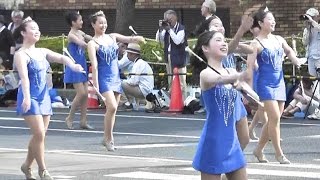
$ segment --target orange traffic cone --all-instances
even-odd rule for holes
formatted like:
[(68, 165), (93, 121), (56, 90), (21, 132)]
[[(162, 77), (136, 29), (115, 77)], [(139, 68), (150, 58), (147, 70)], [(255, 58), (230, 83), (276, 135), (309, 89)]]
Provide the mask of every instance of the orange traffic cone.
[[(99, 104), (98, 97), (96, 94), (95, 90), (91, 84), (92, 83), (88, 83), (88, 95), (87, 108), (90, 109), (99, 108)], [(92, 69), (90, 65), (89, 72), (89, 76), (88, 74), (89, 81), (93, 82), (92, 81)]]
[(169, 112), (182, 112), (184, 106), (182, 98), (182, 92), (181, 88), (180, 83), (178, 72), (178, 68), (174, 68), (173, 73), (174, 73), (172, 82), (171, 91), (171, 96), (170, 101)]

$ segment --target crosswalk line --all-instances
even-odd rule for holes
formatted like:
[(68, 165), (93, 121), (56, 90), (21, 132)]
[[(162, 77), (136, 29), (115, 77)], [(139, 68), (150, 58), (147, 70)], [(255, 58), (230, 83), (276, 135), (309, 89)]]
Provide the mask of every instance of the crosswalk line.
[(312, 178), (319, 179), (320, 175), (320, 173), (312, 172), (297, 171), (279, 170), (275, 170), (257, 169), (247, 168), (247, 173), (250, 175), (264, 175), (273, 176), (290, 177), (308, 178)]
[(262, 166), (275, 167), (292, 168), (309, 169), (319, 169), (320, 171), (320, 164), (305, 164), (297, 163), (287, 164), (271, 163), (248, 163), (248, 166), (253, 165)]
[(148, 179), (167, 180), (173, 180), (171, 179), (178, 180), (199, 180), (200, 176), (198, 175), (183, 175), (175, 174), (157, 173), (140, 171), (136, 171), (134, 172), (121, 173), (106, 175), (103, 176), (108, 177), (116, 177), (121, 178), (140, 179)]

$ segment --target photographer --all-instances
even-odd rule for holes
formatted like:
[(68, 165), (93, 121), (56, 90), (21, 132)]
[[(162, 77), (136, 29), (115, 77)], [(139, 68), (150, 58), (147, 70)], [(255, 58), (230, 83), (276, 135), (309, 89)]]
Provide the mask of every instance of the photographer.
[[(305, 27), (304, 29), (303, 36), (303, 40), (302, 38), (303, 43), (306, 47), (306, 56), (308, 60), (308, 70), (310, 75), (318, 77), (317, 70), (319, 67), (320, 69), (320, 24), (319, 26), (318, 22), (320, 19), (318, 10), (314, 8), (311, 8), (307, 10), (305, 14), (300, 16), (300, 19), (305, 21), (304, 22)], [(320, 109), (318, 108), (317, 108), (314, 113), (308, 116), (309, 119), (319, 119), (320, 121)]]
[[(181, 73), (186, 73), (186, 62), (187, 54), (185, 48), (187, 45), (187, 40), (185, 31), (185, 27), (177, 21), (177, 13), (172, 10), (168, 10), (164, 13), (165, 19), (159, 21), (159, 29), (157, 33), (157, 37), (159, 37), (159, 40), (164, 43), (164, 57), (167, 64), (167, 73), (173, 73), (173, 68), (177, 67), (180, 74)], [(179, 78), (182, 89), (183, 97), (184, 99), (186, 96), (186, 76), (181, 74)], [(171, 88), (171, 83), (172, 77), (168, 77), (168, 84)]]

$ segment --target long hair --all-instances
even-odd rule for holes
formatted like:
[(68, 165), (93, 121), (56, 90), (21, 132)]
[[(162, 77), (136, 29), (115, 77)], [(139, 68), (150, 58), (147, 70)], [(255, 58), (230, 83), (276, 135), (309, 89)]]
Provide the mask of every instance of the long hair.
[[(206, 62), (208, 62), (206, 58), (202, 49), (202, 46), (208, 46), (210, 41), (216, 32), (217, 31), (206, 31), (199, 36), (197, 43), (193, 51), (199, 56)], [(202, 62), (199, 60), (194, 56), (193, 55), (190, 59), (190, 63), (192, 70), (192, 77), (191, 77), (193, 86), (194, 85), (199, 85), (200, 83), (200, 72), (207, 67), (206, 63)]]

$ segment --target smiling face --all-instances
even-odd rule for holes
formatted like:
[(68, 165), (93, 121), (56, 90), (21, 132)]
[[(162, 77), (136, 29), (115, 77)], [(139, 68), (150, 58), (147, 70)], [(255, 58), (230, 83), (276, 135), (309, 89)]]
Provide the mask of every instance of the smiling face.
[(261, 28), (261, 30), (269, 32), (271, 32), (275, 31), (275, 28), (276, 24), (275, 19), (272, 13), (270, 12), (268, 12), (265, 16), (262, 21), (259, 21), (259, 24)]
[(40, 39), (41, 32), (40, 32), (38, 24), (34, 21), (29, 21), (31, 22), (26, 22), (24, 26), (25, 26), (25, 29), (21, 31), (21, 35), (23, 36), (23, 40), (26, 41), (30, 42), (35, 43)]
[(97, 15), (96, 20), (95, 22), (92, 22), (92, 26), (94, 29), (96, 34), (104, 34), (106, 31), (108, 26), (106, 18), (103, 16), (98, 16)]
[(222, 60), (222, 56), (223, 57), (227, 56), (228, 51), (228, 47), (226, 42), (225, 39), (224, 35), (220, 32), (215, 32), (217, 33), (214, 33), (208, 44), (208, 45), (201, 46), (204, 53), (205, 53), (207, 57), (215, 57), (215, 59), (219, 59)]

